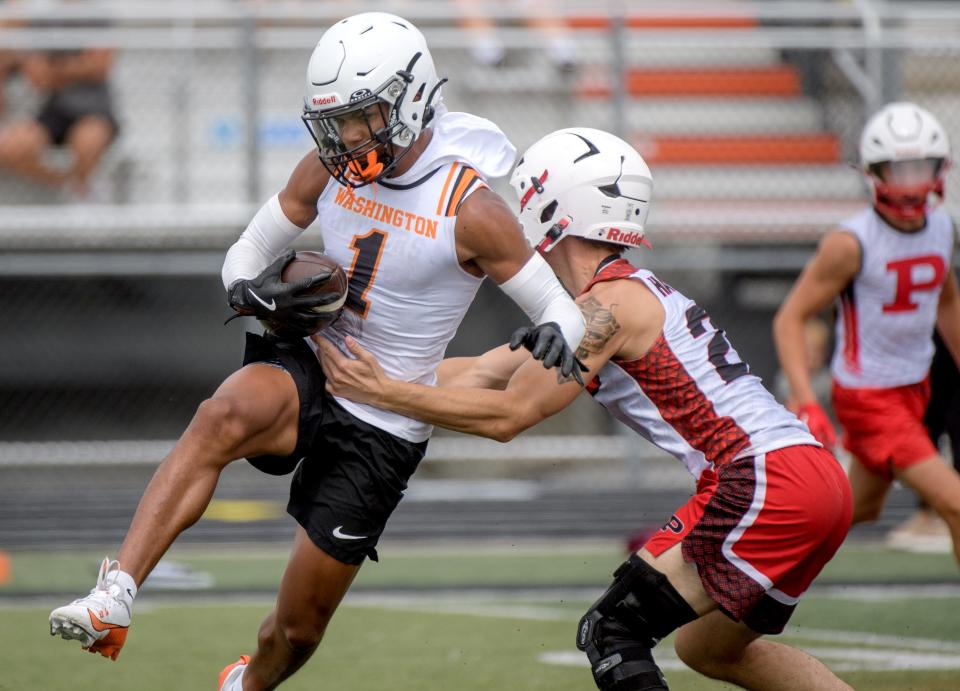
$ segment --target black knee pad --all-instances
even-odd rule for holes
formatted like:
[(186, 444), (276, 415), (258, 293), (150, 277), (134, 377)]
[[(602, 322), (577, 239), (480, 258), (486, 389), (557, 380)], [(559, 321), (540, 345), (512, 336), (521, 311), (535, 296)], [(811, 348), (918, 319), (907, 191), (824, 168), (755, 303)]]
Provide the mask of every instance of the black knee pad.
[(614, 582), (590, 608), (580, 621), (577, 637), (577, 647), (587, 653), (598, 688), (608, 691), (654, 691), (668, 688), (660, 670), (653, 661), (651, 650), (661, 639), (682, 625), (697, 618), (696, 613), (662, 574), (634, 554), (614, 572)]

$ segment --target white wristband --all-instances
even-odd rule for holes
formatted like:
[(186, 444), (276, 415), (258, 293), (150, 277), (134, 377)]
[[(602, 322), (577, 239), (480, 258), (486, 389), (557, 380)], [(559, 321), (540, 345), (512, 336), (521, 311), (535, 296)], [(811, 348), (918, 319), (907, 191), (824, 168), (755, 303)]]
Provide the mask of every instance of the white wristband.
[(535, 252), (519, 272), (499, 286), (503, 291), (521, 307), (534, 323), (556, 322), (559, 326), (570, 349), (576, 349), (585, 334), (585, 321), (578, 307), (563, 287), (549, 266), (539, 253)]

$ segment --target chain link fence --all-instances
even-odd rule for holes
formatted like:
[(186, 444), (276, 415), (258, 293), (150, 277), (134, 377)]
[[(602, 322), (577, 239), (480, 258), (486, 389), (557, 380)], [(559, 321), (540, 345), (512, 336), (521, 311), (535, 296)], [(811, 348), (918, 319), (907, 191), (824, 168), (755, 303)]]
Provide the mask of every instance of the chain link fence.
[[(775, 374), (769, 320), (820, 233), (864, 203), (864, 188), (853, 165), (860, 128), (871, 110), (890, 99), (913, 99), (936, 113), (956, 143), (960, 139), (960, 8), (953, 2), (536, 2), (242, 2), (229, 0), (77, 2), (0, 3), (0, 35), (7, 50), (62, 50), (98, 46), (115, 48), (111, 85), (120, 132), (96, 173), (91, 198), (78, 205), (64, 190), (32, 184), (0, 170), (0, 286), (6, 303), (0, 363), (0, 463), (20, 463), (32, 453), (23, 443), (170, 440), (179, 435), (196, 406), (241, 361), (243, 324), (221, 325), (228, 313), (218, 275), (222, 255), (263, 201), (277, 190), (312, 143), (300, 121), (303, 75), (310, 50), (324, 29), (342, 15), (374, 8), (400, 13), (421, 26), (433, 50), (448, 106), (497, 121), (521, 150), (552, 129), (583, 124), (613, 130), (637, 144), (653, 168), (656, 193), (650, 223), (654, 251), (637, 258), (699, 301), (728, 332), (743, 357), (769, 382)], [(451, 354), (472, 354), (503, 341), (523, 317), (494, 287), (485, 286), (452, 347)], [(536, 431), (541, 434), (616, 434), (616, 428), (586, 400)], [(4, 124), (35, 113), (41, 97), (21, 75), (7, 80)], [(956, 214), (960, 181), (957, 169), (948, 178), (947, 205)], [(70, 166), (69, 153), (55, 147), (48, 154), (53, 165)], [(320, 247), (318, 228), (309, 230), (302, 246)], [(442, 447), (452, 457), (468, 448), (452, 443)]]

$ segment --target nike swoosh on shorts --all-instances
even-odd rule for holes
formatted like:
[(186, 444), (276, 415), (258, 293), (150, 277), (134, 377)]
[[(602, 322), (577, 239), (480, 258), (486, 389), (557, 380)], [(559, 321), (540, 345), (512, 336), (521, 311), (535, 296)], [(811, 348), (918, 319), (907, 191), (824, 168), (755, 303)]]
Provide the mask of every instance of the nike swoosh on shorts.
[(351, 540), (363, 539), (367, 537), (367, 536), (350, 535), (342, 532), (343, 524), (334, 528), (332, 532), (333, 536), (340, 539)]

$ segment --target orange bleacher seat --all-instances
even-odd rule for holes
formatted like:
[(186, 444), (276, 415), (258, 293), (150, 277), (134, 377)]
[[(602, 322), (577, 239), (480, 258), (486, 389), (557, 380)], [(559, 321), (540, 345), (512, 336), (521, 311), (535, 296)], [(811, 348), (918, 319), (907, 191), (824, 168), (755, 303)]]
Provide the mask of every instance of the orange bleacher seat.
[[(628, 94), (635, 97), (650, 96), (695, 97), (795, 97), (801, 94), (800, 77), (796, 69), (789, 65), (772, 65), (759, 67), (734, 67), (719, 69), (708, 68), (698, 69), (635, 69), (628, 72), (626, 77)], [(587, 98), (610, 98), (611, 88), (608, 82), (587, 79), (578, 91), (578, 95)]]
[(652, 164), (712, 164), (719, 165), (742, 164), (812, 164), (839, 163), (841, 155), (840, 143), (836, 135), (819, 133), (803, 133), (753, 136), (746, 135), (634, 137), (634, 142), (641, 154)]

